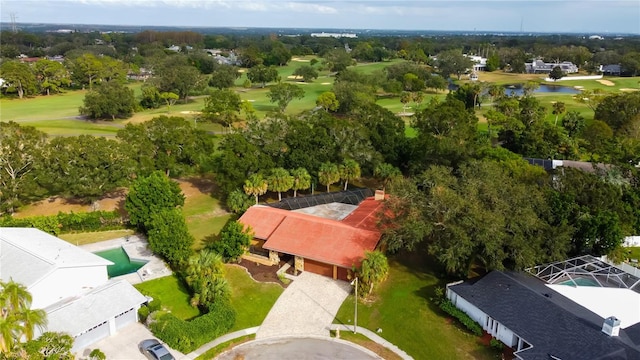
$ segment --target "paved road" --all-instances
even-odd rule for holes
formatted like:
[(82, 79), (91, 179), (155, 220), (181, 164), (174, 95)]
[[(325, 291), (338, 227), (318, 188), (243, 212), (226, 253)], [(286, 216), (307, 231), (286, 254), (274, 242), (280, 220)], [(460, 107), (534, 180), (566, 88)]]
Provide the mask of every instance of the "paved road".
[(303, 360), (336, 360), (347, 359), (351, 360), (355, 359), (362, 360), (380, 360), (381, 358), (372, 352), (359, 346), (342, 340), (329, 338), (294, 338), (270, 339), (250, 342), (241, 345), (229, 351), (222, 354), (215, 359), (220, 360), (233, 360), (238, 359), (251, 360), (255, 359), (266, 360), (286, 360), (290, 359)]
[(263, 339), (268, 337), (313, 335), (318, 336), (328, 336), (330, 327), (341, 305), (351, 290), (351, 286), (346, 282), (336, 280), (304, 271), (286, 289), (277, 300), (260, 327), (256, 335), (256, 339)]

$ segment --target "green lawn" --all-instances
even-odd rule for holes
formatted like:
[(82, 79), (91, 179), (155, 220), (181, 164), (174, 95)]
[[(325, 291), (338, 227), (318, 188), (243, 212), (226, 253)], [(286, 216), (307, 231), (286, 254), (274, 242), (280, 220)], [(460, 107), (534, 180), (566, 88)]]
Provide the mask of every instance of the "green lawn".
[(123, 237), (129, 235), (133, 235), (135, 231), (126, 229), (124, 230), (120, 230), (104, 231), (94, 232), (78, 233), (62, 234), (58, 236), (60, 238), (68, 242), (77, 246)]
[(176, 275), (171, 275), (164, 277), (144, 282), (134, 286), (143, 294), (154, 298), (160, 300), (162, 307), (180, 319), (187, 320), (200, 315), (199, 310), (189, 304), (190, 296), (185, 285), (180, 282)]
[[(416, 359), (463, 359), (467, 358), (486, 359), (493, 359), (497, 356), (493, 350), (478, 343), (479, 339), (448, 319), (430, 299), (434, 296), (435, 287), (445, 287), (444, 283), (439, 280), (428, 267), (429, 260), (424, 257), (410, 261), (405, 257), (399, 256), (390, 261), (390, 271), (388, 279), (376, 291), (377, 295), (373, 303), (360, 302), (358, 308), (358, 325), (374, 331), (382, 328), (382, 336)], [(354, 296), (349, 296), (340, 309), (335, 321), (344, 324), (353, 324), (354, 310)]]
[(631, 259), (635, 259), (639, 261), (640, 261), (640, 247), (630, 247), (626, 249), (629, 251), (629, 258)]
[(259, 283), (254, 281), (247, 273), (244, 268), (236, 266), (228, 265), (226, 268), (226, 277), (231, 287), (232, 292), (231, 301), (233, 307), (236, 311), (236, 322), (230, 332), (252, 327), (260, 325), (277, 299), (284, 290), (280, 285), (269, 283)]

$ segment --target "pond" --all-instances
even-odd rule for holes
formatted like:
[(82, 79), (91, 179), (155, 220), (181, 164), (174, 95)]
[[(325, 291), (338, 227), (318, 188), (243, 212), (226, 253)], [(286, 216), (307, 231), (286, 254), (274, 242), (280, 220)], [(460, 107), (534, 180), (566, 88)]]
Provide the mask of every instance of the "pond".
[[(571, 87), (555, 85), (541, 84), (533, 93), (550, 93), (573, 94), (577, 94), (581, 91)], [(505, 94), (511, 96), (515, 95), (518, 96), (522, 96), (524, 92), (523, 89), (523, 84), (514, 84), (510, 85), (505, 85)]]

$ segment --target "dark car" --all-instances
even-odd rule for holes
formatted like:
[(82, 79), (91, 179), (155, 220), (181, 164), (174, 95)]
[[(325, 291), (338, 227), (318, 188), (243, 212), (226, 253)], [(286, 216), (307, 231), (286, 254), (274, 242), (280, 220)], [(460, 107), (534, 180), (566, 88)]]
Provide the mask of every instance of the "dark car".
[(175, 359), (168, 350), (165, 346), (155, 339), (148, 339), (141, 342), (138, 347), (141, 353), (145, 355), (148, 359), (155, 360), (175, 360)]

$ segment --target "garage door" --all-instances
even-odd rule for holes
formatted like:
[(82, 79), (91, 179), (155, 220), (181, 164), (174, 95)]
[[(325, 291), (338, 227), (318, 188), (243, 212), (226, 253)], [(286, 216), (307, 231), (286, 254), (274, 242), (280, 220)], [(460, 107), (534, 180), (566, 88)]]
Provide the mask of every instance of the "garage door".
[(349, 269), (340, 267), (338, 267), (337, 270), (337, 279), (345, 281), (350, 281), (349, 276)]
[(333, 277), (333, 265), (328, 264), (315, 261), (307, 259), (304, 259), (304, 270), (321, 275), (329, 277)]
[(133, 308), (115, 317), (116, 330), (118, 330), (124, 326), (137, 321), (136, 312)]
[(73, 350), (78, 350), (87, 347), (97, 341), (109, 336), (110, 335), (109, 326), (107, 320), (82, 334), (78, 336), (74, 339)]

